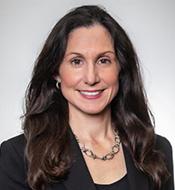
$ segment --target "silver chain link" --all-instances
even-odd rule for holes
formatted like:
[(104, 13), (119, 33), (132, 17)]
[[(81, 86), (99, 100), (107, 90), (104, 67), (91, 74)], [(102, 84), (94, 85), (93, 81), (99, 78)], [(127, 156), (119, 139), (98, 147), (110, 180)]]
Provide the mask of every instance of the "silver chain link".
[(94, 160), (97, 159), (104, 161), (113, 159), (115, 155), (119, 152), (120, 148), (120, 144), (121, 142), (118, 134), (115, 130), (114, 132), (115, 138), (115, 143), (112, 147), (110, 152), (103, 156), (99, 156), (94, 153), (93, 152), (93, 151), (85, 147), (85, 145), (81, 146), (81, 144), (77, 136), (75, 134), (75, 137), (80, 146), (81, 151), (87, 156), (94, 159)]

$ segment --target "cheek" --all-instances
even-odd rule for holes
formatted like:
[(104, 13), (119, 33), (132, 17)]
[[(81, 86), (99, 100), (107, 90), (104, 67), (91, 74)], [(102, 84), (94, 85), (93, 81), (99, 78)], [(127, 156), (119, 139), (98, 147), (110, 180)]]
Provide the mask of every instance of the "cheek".
[(105, 79), (106, 84), (108, 84), (109, 89), (108, 93), (109, 91), (109, 97), (110, 101), (117, 95), (119, 87), (119, 72), (117, 71), (115, 72), (111, 72), (106, 74), (105, 78), (106, 80)]
[(114, 62), (111, 67), (110, 66), (107, 70), (103, 70), (102, 74), (103, 78), (108, 85), (115, 88), (116, 86), (118, 90), (119, 78), (120, 68), (119, 64), (118, 64), (115, 62)]
[(119, 81), (119, 72), (109, 72), (111, 73), (106, 73), (105, 76), (105, 82), (110, 86), (114, 86), (118, 85)]
[(116, 76), (112, 78), (111, 79), (110, 83), (111, 81), (110, 85), (111, 83), (111, 94), (110, 96), (111, 102), (113, 98), (114, 100), (114, 96), (115, 98), (118, 93), (119, 87), (119, 83), (118, 76)]
[(78, 74), (74, 72), (69, 70), (64, 70), (60, 72), (61, 86), (61, 88), (70, 88), (76, 86), (76, 85), (80, 80), (80, 76), (78, 75), (76, 75)]

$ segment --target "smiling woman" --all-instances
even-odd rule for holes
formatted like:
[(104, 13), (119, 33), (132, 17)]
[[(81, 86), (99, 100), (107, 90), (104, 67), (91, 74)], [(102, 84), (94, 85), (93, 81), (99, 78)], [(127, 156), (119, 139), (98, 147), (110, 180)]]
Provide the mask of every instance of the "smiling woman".
[(119, 24), (103, 9), (97, 6), (82, 6), (74, 9), (64, 16), (55, 26), (48, 37), (34, 67), (32, 78), (26, 93), (26, 108), (23, 125), (24, 133), (1, 144), (0, 161), (0, 187), (4, 190), (30, 190), (93, 190), (97, 189), (102, 190), (137, 190), (173, 190), (173, 174), (172, 151), (171, 145), (167, 139), (155, 134), (152, 119), (152, 115), (148, 107), (140, 73), (138, 59), (130, 40)]
[(103, 110), (109, 106), (112, 100), (116, 96), (118, 89), (118, 78), (120, 67), (117, 61), (114, 48), (111, 37), (108, 31), (102, 26), (98, 24), (95, 24), (89, 27), (81, 27), (74, 30), (70, 33), (66, 50), (64, 58), (60, 66), (59, 70), (59, 74), (56, 78), (61, 82), (61, 89), (63, 96), (68, 100), (69, 113), (72, 117), (76, 117), (74, 115), (79, 112), (91, 114), (100, 114)]

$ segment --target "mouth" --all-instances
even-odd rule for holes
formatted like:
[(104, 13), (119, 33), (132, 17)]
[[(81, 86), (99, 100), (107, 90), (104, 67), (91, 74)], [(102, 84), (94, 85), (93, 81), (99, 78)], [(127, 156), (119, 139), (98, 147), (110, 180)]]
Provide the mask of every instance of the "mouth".
[(89, 99), (96, 99), (100, 97), (101, 97), (102, 93), (104, 90), (90, 90), (92, 91), (86, 90), (79, 90), (80, 93), (84, 98)]

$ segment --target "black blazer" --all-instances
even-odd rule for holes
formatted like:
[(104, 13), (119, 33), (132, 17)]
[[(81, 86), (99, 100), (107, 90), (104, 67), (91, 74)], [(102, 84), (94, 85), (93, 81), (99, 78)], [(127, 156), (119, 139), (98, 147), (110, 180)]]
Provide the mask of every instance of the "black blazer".
[[(9, 140), (2, 143), (0, 151), (0, 189), (5, 190), (31, 190), (27, 184), (26, 179), (26, 175), (27, 169), (24, 157), (24, 151), (26, 143), (24, 135), (20, 135)], [(67, 178), (59, 182), (48, 185), (47, 190), (95, 190), (94, 184), (87, 167), (83, 158), (83, 156), (76, 141), (74, 137), (71, 137), (71, 148), (75, 155), (75, 160), (69, 174)], [(126, 147), (123, 146), (124, 154), (126, 163), (127, 171), (127, 175), (130, 188), (129, 190), (153, 190), (153, 185), (148, 178), (148, 177), (136, 169), (130, 154)], [(167, 182), (161, 190), (174, 190), (173, 168), (172, 157), (172, 149), (170, 144), (166, 138), (160, 136), (156, 136), (156, 148), (164, 153), (166, 157), (167, 166), (171, 174), (171, 176)]]

